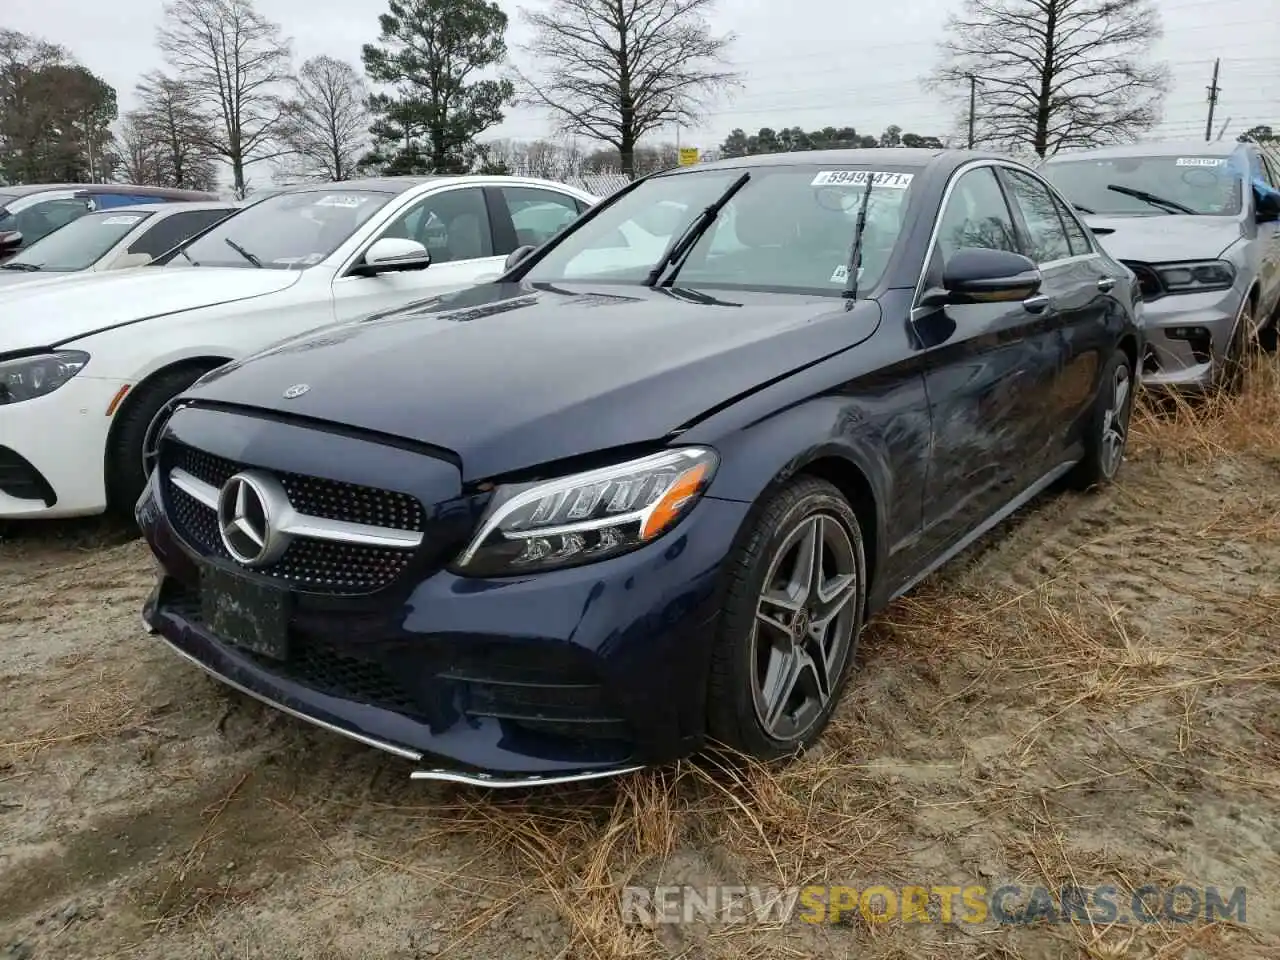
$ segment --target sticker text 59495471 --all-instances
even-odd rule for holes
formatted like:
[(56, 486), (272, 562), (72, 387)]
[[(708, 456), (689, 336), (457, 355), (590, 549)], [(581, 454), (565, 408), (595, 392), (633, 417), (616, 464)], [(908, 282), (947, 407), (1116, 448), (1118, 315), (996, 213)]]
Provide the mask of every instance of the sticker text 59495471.
[(810, 186), (833, 185), (866, 186), (868, 176), (873, 177), (874, 186), (901, 189), (908, 188), (915, 174), (886, 172), (876, 172), (864, 170), (831, 170), (818, 172)]

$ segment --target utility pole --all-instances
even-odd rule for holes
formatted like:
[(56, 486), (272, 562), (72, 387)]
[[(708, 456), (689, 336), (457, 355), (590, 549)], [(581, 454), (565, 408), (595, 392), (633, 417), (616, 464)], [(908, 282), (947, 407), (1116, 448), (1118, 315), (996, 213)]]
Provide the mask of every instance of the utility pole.
[(1215, 108), (1220, 94), (1218, 83), (1220, 59), (1215, 60), (1211, 84), (1208, 88), (1208, 101), (1209, 105), (1205, 136), (1206, 143), (1211, 140)]
[(968, 123), (968, 147), (971, 151), (974, 147), (975, 135), (976, 95), (976, 77), (969, 73), (970, 91)]

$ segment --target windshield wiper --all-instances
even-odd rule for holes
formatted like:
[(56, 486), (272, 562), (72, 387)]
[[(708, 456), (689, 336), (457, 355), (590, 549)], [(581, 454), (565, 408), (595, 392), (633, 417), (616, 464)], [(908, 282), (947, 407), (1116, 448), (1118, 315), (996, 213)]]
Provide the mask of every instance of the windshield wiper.
[(228, 237), (224, 238), (224, 242), (254, 266), (261, 269), (263, 265), (259, 258)]
[(854, 239), (851, 247), (846, 280), (846, 286), (841, 295), (847, 300), (852, 301), (857, 298), (858, 274), (861, 268), (862, 252), (862, 244), (871, 194), (874, 186), (875, 176), (874, 171), (867, 171), (867, 184), (862, 196), (862, 202), (856, 222)]
[(1114, 184), (1109, 184), (1106, 188), (1111, 191), (1136, 198), (1158, 208), (1162, 208), (1169, 212), (1198, 215), (1198, 211), (1179, 203), (1142, 190)]
[(1073, 203), (1072, 205), (1076, 210), (1088, 215), (1096, 215), (1097, 211), (1078, 203)]
[(16, 262), (10, 261), (0, 265), (0, 268), (17, 271), (32, 272), (41, 270), (41, 266), (36, 264), (21, 262)]
[(668, 285), (683, 264), (683, 256), (691, 251), (694, 244), (715, 219), (720, 211), (750, 178), (750, 173), (744, 173), (732, 183), (716, 201), (702, 211), (670, 244), (660, 260), (650, 271), (645, 281), (645, 285), (652, 287), (656, 285), (664, 270), (669, 264), (676, 263), (675, 269), (668, 279)]

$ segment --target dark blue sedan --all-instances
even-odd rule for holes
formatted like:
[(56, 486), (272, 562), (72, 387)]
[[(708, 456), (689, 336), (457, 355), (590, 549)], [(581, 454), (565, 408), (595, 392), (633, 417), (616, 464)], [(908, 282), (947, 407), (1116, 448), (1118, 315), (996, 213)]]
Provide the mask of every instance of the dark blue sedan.
[(150, 630), (215, 677), (288, 713), (414, 762), (419, 777), (503, 786), (585, 779), (676, 760), (714, 742), (765, 760), (790, 756), (819, 738), (839, 699), (865, 621), (1027, 501), (1061, 480), (1086, 488), (1111, 481), (1122, 463), (1143, 337), (1135, 278), (1104, 252), (1061, 196), (1030, 168), (995, 156), (953, 151), (867, 150), (753, 156), (652, 175), (611, 196), (541, 247), (516, 250), (500, 280), (347, 325), (329, 326), (208, 374), (157, 419), (148, 446), (150, 480), (136, 514), (163, 571), (143, 614)]

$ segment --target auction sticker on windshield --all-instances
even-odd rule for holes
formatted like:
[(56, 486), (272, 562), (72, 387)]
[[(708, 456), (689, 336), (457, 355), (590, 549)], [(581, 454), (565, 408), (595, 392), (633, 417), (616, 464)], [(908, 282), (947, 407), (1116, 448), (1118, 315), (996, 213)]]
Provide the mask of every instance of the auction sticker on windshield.
[(1213, 167), (1222, 165), (1225, 161), (1223, 158), (1202, 158), (1177, 158), (1175, 165), (1181, 167)]
[(327, 195), (316, 201), (316, 206), (330, 206), (348, 208), (357, 208), (367, 201), (368, 197), (363, 197), (347, 195)]
[(120, 215), (106, 218), (101, 222), (105, 225), (130, 225), (135, 224), (143, 218), (137, 215)]
[(819, 172), (813, 180), (810, 186), (831, 185), (866, 185), (868, 175), (873, 177), (873, 185), (897, 189), (906, 189), (913, 180), (914, 174), (883, 172), (875, 172), (863, 170), (835, 170)]

